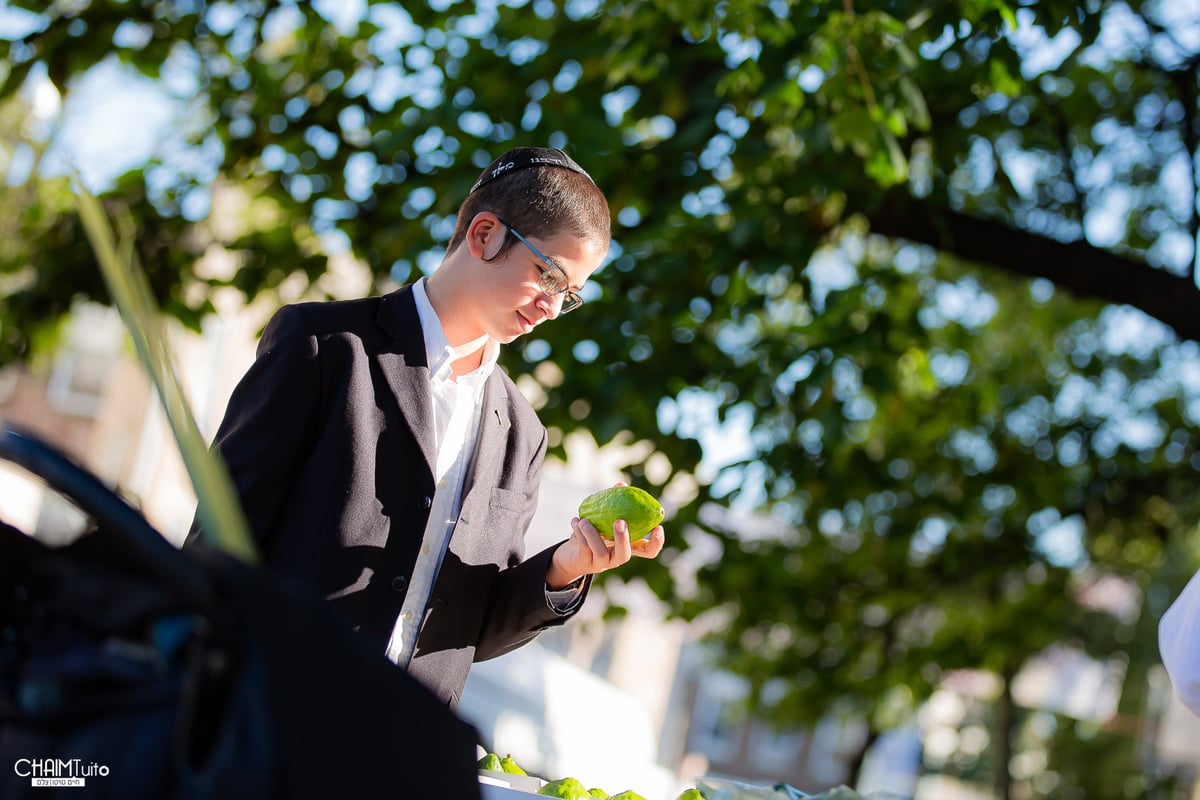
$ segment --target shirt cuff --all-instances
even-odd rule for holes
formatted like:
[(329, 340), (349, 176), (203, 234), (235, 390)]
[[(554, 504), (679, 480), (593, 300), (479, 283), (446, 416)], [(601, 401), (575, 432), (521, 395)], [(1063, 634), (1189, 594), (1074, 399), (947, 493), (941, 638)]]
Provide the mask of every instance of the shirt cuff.
[(556, 613), (564, 616), (572, 613), (577, 610), (582, 601), (583, 593), (583, 576), (561, 589), (553, 590), (546, 586), (545, 591), (546, 600), (551, 609)]

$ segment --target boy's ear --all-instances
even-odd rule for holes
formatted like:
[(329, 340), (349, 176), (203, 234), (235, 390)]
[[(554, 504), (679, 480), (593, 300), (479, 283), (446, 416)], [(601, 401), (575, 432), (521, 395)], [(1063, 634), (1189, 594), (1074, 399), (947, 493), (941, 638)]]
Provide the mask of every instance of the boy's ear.
[(507, 231), (493, 212), (483, 211), (475, 215), (468, 227), (465, 240), (471, 255), (480, 260), (491, 260), (497, 256), (502, 246)]

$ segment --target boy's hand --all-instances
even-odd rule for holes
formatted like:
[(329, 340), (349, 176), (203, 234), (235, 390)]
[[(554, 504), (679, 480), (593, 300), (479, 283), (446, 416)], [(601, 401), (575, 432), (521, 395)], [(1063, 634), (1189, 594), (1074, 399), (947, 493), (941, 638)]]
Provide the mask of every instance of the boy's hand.
[(618, 520), (613, 524), (614, 540), (610, 542), (604, 539), (590, 522), (574, 517), (571, 522), (572, 535), (555, 550), (547, 574), (546, 583), (552, 589), (561, 589), (581, 576), (603, 572), (628, 562), (631, 557), (656, 558), (662, 551), (665, 540), (665, 533), (662, 525), (655, 527), (644, 539), (630, 543), (628, 527), (624, 520)]

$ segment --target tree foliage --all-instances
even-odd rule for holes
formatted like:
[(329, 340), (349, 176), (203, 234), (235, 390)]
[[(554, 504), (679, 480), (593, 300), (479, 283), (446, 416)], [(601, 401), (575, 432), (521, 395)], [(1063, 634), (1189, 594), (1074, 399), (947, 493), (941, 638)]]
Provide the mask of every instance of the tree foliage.
[[(224, 284), (254, 297), (299, 274), (316, 285), (329, 253), (346, 248), (368, 265), (381, 291), (436, 265), (459, 203), (480, 168), (509, 145), (564, 146), (607, 191), (615, 213), (613, 257), (585, 293), (589, 305), (506, 354), (507, 367), (538, 382), (540, 413), (557, 438), (585, 428), (602, 444), (624, 431), (655, 442), (655, 455), (630, 469), (633, 480), (661, 494), (678, 479), (698, 487), (671, 521), (673, 555), (704, 541), (721, 551), (688, 592), (658, 565), (640, 565), (642, 577), (684, 617), (718, 610), (721, 662), (761, 687), (785, 685), (762, 710), (792, 723), (841, 707), (889, 727), (955, 668), (983, 668), (1007, 677), (1049, 644), (1067, 640), (1102, 658), (1124, 658), (1134, 683), (1153, 659), (1152, 630), (1094, 602), (1096, 581), (1114, 576), (1145, 594), (1142, 615), (1162, 613), (1164, 591), (1188, 575), (1194, 526), (1200, 294), (1195, 283), (1197, 52), (1188, 49), (1181, 11), (1167, 2), (818, 2), (543, 0), (510, 4), (369, 2), (358, 16), (331, 3), (85, 0), (69, 3), (10, 2), (28, 10), (27, 33), (3, 44), (5, 98), (42, 72), (67, 98), (84, 72), (111, 59), (155, 81), (178, 102), (180, 142), (99, 191), (139, 221), (138, 251), (166, 308), (194, 325)], [(44, 176), (7, 186), (0, 361), (27, 357), (39, 330), (81, 297), (104, 298), (64, 188)], [(237, 254), (238, 269), (219, 278), (197, 268), (197, 257), (214, 245)], [(235, 194), (250, 208), (233, 228), (214, 223)], [(702, 455), (716, 427), (730, 432), (735, 452)]]

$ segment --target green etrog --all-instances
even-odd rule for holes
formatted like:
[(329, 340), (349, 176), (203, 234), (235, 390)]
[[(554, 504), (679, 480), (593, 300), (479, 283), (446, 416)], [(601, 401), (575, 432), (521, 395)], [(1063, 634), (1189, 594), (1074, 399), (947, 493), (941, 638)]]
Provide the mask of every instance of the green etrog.
[(641, 540), (664, 520), (665, 512), (661, 504), (648, 492), (632, 486), (614, 486), (600, 491), (586, 497), (579, 506), (579, 518), (588, 520), (605, 539), (614, 539), (613, 525), (617, 519), (624, 519), (628, 525), (631, 542)]
[(517, 763), (511, 756), (511, 754), (509, 754), (500, 759), (501, 770), (507, 773), (521, 775), (527, 775), (526, 771), (521, 767)]
[(539, 795), (560, 798), (564, 800), (593, 800), (586, 788), (577, 778), (567, 777), (546, 783), (538, 792)]

